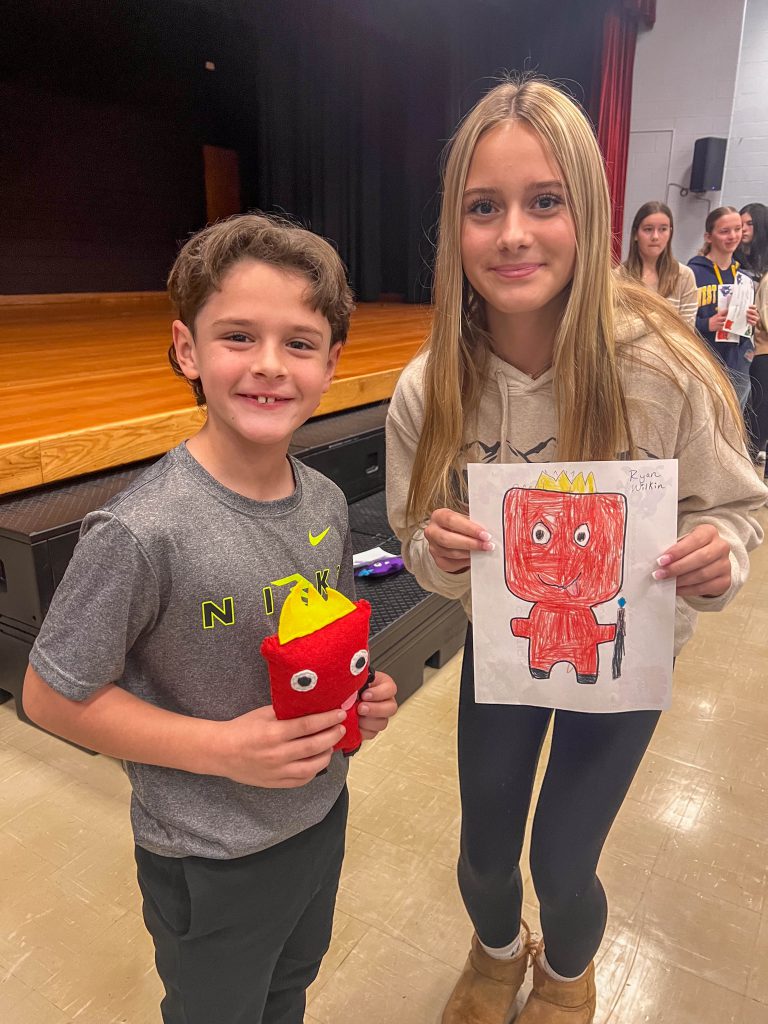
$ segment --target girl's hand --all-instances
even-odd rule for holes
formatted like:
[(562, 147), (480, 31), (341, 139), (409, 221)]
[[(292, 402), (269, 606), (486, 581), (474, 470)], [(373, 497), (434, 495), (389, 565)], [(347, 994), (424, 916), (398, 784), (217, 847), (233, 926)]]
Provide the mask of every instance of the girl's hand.
[(373, 738), (386, 728), (389, 720), (397, 711), (396, 695), (397, 689), (396, 685), (390, 676), (384, 673), (376, 672), (373, 680), (363, 692), (358, 708), (360, 729), (363, 739), (369, 740)]
[(423, 533), (428, 543), (430, 553), (437, 566), (444, 571), (455, 573), (466, 571), (470, 565), (470, 552), (479, 550), (492, 551), (494, 546), (489, 534), (484, 527), (471, 521), (466, 515), (447, 508), (440, 508), (433, 512)]
[(722, 539), (714, 525), (701, 524), (671, 547), (658, 560), (659, 569), (652, 573), (654, 579), (677, 578), (676, 593), (681, 596), (694, 596), (717, 597), (725, 593), (731, 586), (730, 544)]
[(748, 309), (746, 313), (746, 318), (749, 325), (754, 327), (758, 325), (760, 318), (758, 310), (756, 306), (752, 305)]
[(716, 332), (723, 328), (727, 317), (727, 311), (721, 311), (709, 318), (708, 325), (708, 330), (711, 332)]

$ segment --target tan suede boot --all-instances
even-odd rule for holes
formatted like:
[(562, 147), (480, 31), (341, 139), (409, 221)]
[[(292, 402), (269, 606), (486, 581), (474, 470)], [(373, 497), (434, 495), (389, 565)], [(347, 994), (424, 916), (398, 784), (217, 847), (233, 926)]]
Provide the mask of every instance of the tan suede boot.
[(476, 935), (473, 936), (471, 948), (466, 964), (443, 1012), (440, 1024), (505, 1024), (509, 1021), (516, 997), (522, 985), (529, 962), (532, 944), (530, 932), (526, 924), (521, 922), (522, 949), (517, 956), (508, 960), (495, 959), (485, 952)]
[(594, 963), (593, 961), (581, 977), (572, 981), (562, 982), (554, 980), (540, 966), (539, 959), (544, 950), (541, 944), (532, 956), (533, 966), (533, 988), (517, 1020), (517, 1024), (592, 1024), (596, 1006), (596, 997)]

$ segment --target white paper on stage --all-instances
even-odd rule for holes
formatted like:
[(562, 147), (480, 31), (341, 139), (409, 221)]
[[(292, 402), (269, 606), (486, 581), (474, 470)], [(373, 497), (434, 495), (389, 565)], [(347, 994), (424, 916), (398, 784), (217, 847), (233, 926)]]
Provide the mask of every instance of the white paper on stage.
[(473, 552), (471, 565), (476, 699), (478, 703), (521, 704), (590, 712), (608, 712), (667, 708), (670, 702), (674, 640), (675, 580), (653, 580), (658, 557), (677, 540), (677, 460), (496, 465), (470, 464), (468, 470), (470, 518), (488, 529), (496, 546), (492, 552)]

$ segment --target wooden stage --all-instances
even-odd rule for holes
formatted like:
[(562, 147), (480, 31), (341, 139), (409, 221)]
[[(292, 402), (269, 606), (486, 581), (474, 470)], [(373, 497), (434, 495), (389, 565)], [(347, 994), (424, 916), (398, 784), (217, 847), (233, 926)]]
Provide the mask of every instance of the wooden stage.
[[(190, 388), (173, 374), (166, 355), (170, 341), (171, 305), (163, 293), (117, 293), (88, 295), (0, 296), (0, 495), (147, 458), (165, 452), (200, 426), (203, 414), (196, 408)], [(427, 336), (430, 307), (388, 303), (369, 303), (358, 306), (334, 382), (318, 408), (318, 416), (390, 398), (400, 372)]]

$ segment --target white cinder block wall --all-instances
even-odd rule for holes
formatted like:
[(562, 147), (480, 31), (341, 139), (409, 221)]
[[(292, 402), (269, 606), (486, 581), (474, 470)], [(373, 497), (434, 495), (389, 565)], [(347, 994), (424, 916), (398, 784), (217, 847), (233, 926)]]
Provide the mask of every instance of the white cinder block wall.
[(768, 0), (747, 0), (746, 12), (730, 136), (727, 155), (723, 194), (726, 201), (738, 209), (750, 202), (768, 203)]
[[(630, 225), (637, 208), (645, 201), (656, 199), (668, 202), (675, 219), (674, 254), (684, 263), (700, 248), (707, 210), (730, 200), (724, 191), (706, 193), (706, 202), (690, 193), (683, 198), (673, 182), (688, 188), (695, 139), (708, 136), (730, 137), (745, 8), (747, 3), (765, 10), (768, 0), (658, 0), (656, 26), (638, 36), (633, 82), (633, 95), (622, 251), (626, 254)], [(749, 53), (759, 53), (760, 45), (757, 41)]]

